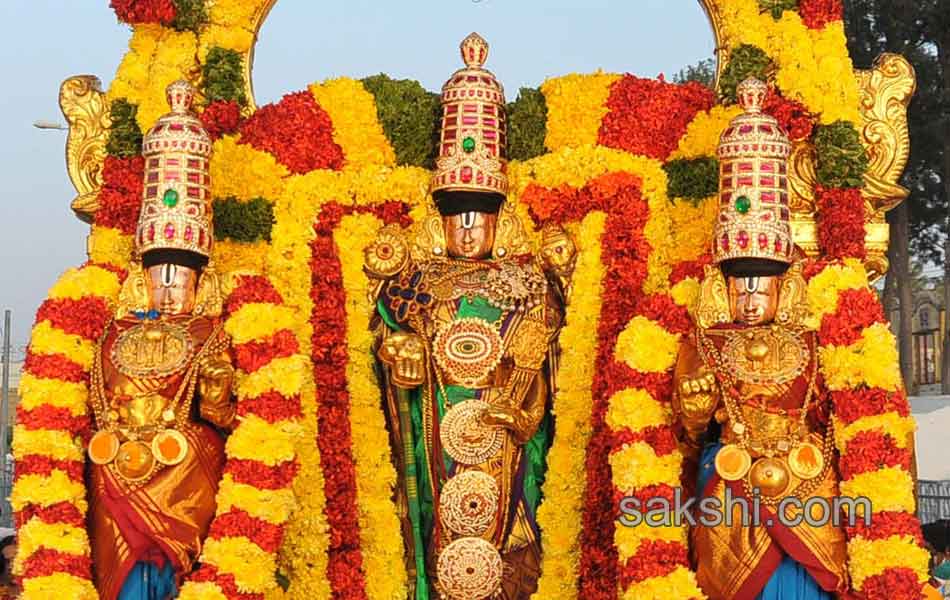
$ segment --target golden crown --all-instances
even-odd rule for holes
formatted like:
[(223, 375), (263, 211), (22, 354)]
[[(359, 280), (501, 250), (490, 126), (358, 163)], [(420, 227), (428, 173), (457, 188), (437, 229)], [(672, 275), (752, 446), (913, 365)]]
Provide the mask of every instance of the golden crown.
[(506, 194), (508, 187), (506, 172), (506, 159), (507, 129), (504, 90), (493, 74), (482, 67), (488, 58), (489, 47), (486, 41), (476, 33), (472, 33), (462, 41), (460, 48), (465, 67), (455, 72), (442, 87), (443, 116), (436, 170), (431, 182), (430, 191), (477, 191)]
[(721, 136), (718, 152), (720, 163), (720, 204), (713, 245), (714, 259), (717, 264), (727, 260), (747, 258), (765, 259), (791, 264), (794, 248), (791, 234), (787, 166), (792, 147), (788, 136), (776, 119), (761, 111), (768, 92), (767, 84), (751, 77), (738, 86), (739, 103), (745, 111), (733, 120)]
[(168, 86), (166, 96), (172, 111), (160, 118), (144, 137), (145, 176), (142, 206), (135, 238), (137, 251), (140, 256), (151, 250), (168, 249), (189, 251), (206, 257), (210, 256), (213, 239), (209, 166), (212, 149), (212, 140), (199, 120), (191, 111), (195, 90), (188, 82), (179, 80)]

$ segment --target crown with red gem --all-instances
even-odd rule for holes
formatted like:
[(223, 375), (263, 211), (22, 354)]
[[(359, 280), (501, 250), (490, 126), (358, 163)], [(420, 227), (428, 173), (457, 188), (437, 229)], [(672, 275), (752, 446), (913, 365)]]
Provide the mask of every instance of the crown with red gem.
[(764, 82), (750, 77), (738, 86), (738, 100), (744, 112), (732, 121), (721, 137), (718, 149), (720, 164), (720, 204), (713, 245), (715, 263), (736, 259), (763, 259), (791, 264), (794, 247), (791, 234), (787, 166), (792, 147), (788, 135), (774, 118), (761, 111), (769, 89)]
[(168, 86), (166, 93), (171, 112), (161, 117), (143, 138), (143, 150), (145, 169), (142, 206), (135, 238), (137, 252), (140, 256), (151, 250), (184, 250), (206, 257), (210, 256), (213, 241), (209, 165), (212, 149), (211, 138), (191, 109), (195, 93), (194, 89), (188, 82), (179, 80)]
[(507, 191), (506, 160), (507, 129), (504, 91), (502, 86), (491, 72), (483, 68), (490, 49), (486, 41), (476, 33), (472, 33), (462, 41), (460, 48), (465, 67), (455, 72), (443, 86), (441, 99), (443, 111), (438, 159), (430, 187), (430, 192), (472, 191), (506, 195)]

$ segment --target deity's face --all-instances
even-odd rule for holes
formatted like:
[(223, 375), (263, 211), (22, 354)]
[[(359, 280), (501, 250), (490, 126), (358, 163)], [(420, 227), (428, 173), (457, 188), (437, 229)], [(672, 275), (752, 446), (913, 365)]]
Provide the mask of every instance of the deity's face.
[(459, 258), (484, 259), (491, 255), (494, 243), (497, 214), (472, 211), (456, 215), (443, 216), (443, 224), (445, 233), (448, 256)]
[(190, 313), (194, 309), (198, 277), (197, 271), (188, 267), (168, 263), (151, 266), (147, 270), (147, 281), (151, 303), (151, 307), (166, 315), (176, 315)]
[(761, 276), (757, 277), (729, 277), (729, 296), (731, 312), (734, 322), (753, 326), (767, 324), (773, 321), (777, 312), (779, 297), (780, 277), (774, 276)]

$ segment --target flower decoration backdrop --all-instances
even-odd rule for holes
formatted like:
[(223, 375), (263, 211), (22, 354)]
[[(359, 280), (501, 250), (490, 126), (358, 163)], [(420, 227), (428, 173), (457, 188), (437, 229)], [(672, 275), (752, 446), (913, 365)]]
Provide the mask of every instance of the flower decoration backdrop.
[[(212, 165), (216, 237), (214, 262), (232, 278), (226, 325), (236, 344), (240, 425), (227, 442), (228, 461), (215, 519), (198, 568), (181, 591), (185, 599), (339, 598), (395, 600), (406, 596), (407, 579), (392, 490), (396, 482), (370, 350), (368, 284), (362, 273), (362, 251), (384, 223), (410, 227), (424, 215), (439, 97), (416, 83), (381, 77), (327, 80), (258, 109), (250, 89), (250, 62), (257, 32), (275, 0), (112, 0), (117, 17), (133, 27), (129, 49), (108, 92), (86, 89), (78, 101), (92, 107), (103, 133), (69, 154), (93, 154), (93, 201), (76, 209), (90, 221), (89, 263), (64, 274), (38, 312), (25, 370), (14, 448), (18, 470), (13, 495), (21, 541), (15, 567), (28, 600), (50, 597), (92, 598), (81, 441), (88, 436), (87, 386), (92, 354), (128, 266), (142, 178), (141, 135), (165, 111), (164, 88), (179, 77), (189, 78), (201, 90), (201, 119), (216, 140)], [(849, 563), (855, 589), (869, 598), (919, 598), (928, 566), (914, 507), (908, 403), (898, 374), (896, 350), (868, 278), (880, 270), (874, 224), (899, 197), (900, 155), (885, 165), (862, 145), (864, 128), (876, 118), (873, 86), (907, 76), (897, 56), (880, 63), (877, 80), (852, 70), (838, 0), (789, 1), (704, 0), (720, 49), (718, 89), (607, 73), (565, 75), (523, 92), (509, 104), (512, 200), (533, 232), (553, 220), (575, 235), (580, 253), (562, 342), (564, 356), (553, 408), (558, 423), (538, 517), (543, 533), (543, 573), (537, 599), (702, 598), (687, 560), (686, 532), (676, 527), (615, 527), (616, 505), (621, 496), (671, 496), (681, 480), (681, 456), (671, 427), (670, 384), (679, 338), (690, 327), (686, 309), (697, 293), (716, 210), (718, 136), (735, 115), (735, 85), (750, 74), (768, 79), (773, 89), (767, 108), (792, 134), (801, 163), (794, 180), (800, 241), (811, 251), (809, 296), (814, 324), (819, 330), (823, 374), (832, 392), (844, 491), (873, 499), (874, 524), (849, 531)], [(67, 114), (75, 131), (86, 117)]]

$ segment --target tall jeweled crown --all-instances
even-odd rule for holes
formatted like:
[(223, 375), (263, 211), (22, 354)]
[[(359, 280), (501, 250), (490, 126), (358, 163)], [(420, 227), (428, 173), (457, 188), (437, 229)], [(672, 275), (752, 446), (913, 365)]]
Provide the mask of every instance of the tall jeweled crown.
[(185, 250), (209, 258), (213, 240), (209, 164), (212, 151), (211, 138), (198, 119), (191, 111), (195, 90), (188, 82), (179, 80), (169, 85), (166, 92), (171, 112), (161, 117), (150, 131), (143, 138), (143, 153), (145, 160), (145, 177), (142, 206), (135, 238), (136, 248), (140, 256), (152, 250)]
[(792, 262), (794, 244), (791, 235), (787, 166), (792, 147), (788, 136), (776, 119), (761, 111), (768, 92), (767, 84), (751, 77), (738, 85), (738, 100), (745, 112), (735, 118), (721, 136), (718, 152), (720, 163), (720, 205), (713, 246), (714, 260), (717, 264), (732, 259), (764, 259), (788, 264)]
[(439, 155), (430, 187), (430, 192), (447, 191), (464, 191), (485, 192), (505, 195), (507, 191), (506, 160), (507, 129), (504, 90), (502, 86), (491, 72), (483, 68), (490, 49), (486, 41), (476, 33), (472, 33), (462, 41), (460, 48), (465, 67), (455, 72), (442, 87), (443, 118), (441, 128)]

